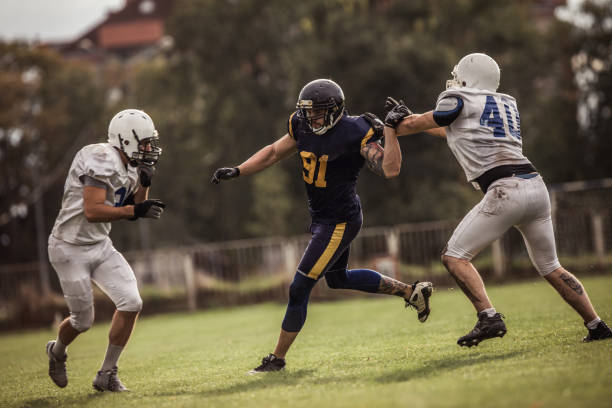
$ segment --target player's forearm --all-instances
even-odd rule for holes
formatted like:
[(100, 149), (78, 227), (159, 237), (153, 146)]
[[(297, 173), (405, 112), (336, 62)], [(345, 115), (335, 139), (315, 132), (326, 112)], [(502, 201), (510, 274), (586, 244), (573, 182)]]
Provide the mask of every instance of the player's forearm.
[(398, 176), (400, 172), (402, 159), (400, 147), (396, 135), (396, 131), (392, 128), (385, 126), (384, 130), (385, 142), (385, 148), (382, 166), (385, 178), (392, 178)]
[(249, 175), (254, 174), (265, 169), (280, 160), (274, 149), (272, 144), (261, 149), (244, 162), (237, 167), (240, 171), (240, 175)]
[(139, 203), (144, 201), (148, 199), (148, 197), (149, 187), (143, 187), (141, 184), (138, 189), (134, 196), (134, 201), (135, 203)]
[(396, 131), (396, 136), (403, 136), (427, 131), (440, 127), (435, 122), (433, 118), (433, 111), (422, 114), (413, 114), (407, 117), (397, 126)]
[(122, 219), (134, 218), (134, 206), (130, 205), (118, 207), (115, 207), (104, 204), (91, 204), (93, 205), (84, 206), (84, 214), (87, 220), (92, 223), (101, 222), (109, 222)]
[(442, 138), (446, 138), (446, 132), (444, 128), (442, 127), (438, 127), (440, 128), (429, 129), (424, 132), (430, 135)]

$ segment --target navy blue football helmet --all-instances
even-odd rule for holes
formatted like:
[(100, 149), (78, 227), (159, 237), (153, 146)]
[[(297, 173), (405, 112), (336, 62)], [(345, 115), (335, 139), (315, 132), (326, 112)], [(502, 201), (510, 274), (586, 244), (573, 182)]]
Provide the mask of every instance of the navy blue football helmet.
[[(345, 101), (343, 92), (339, 85), (333, 81), (328, 79), (316, 79), (305, 85), (300, 92), (296, 106), (298, 110), (298, 116), (306, 121), (311, 129), (316, 134), (321, 135), (325, 133), (335, 125), (340, 119), (344, 113), (345, 109)], [(322, 118), (325, 118), (322, 125), (315, 124)]]

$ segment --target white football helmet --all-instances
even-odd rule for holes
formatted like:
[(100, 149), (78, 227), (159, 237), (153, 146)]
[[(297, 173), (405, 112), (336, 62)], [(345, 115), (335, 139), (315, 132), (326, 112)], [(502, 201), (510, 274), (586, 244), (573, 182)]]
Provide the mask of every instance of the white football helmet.
[(453, 78), (447, 81), (446, 88), (457, 87), (464, 87), (480, 89), (496, 92), (500, 82), (500, 70), (498, 65), (493, 58), (483, 53), (473, 53), (463, 57), (455, 67), (451, 73)]
[(129, 109), (118, 112), (110, 122), (108, 132), (108, 143), (125, 153), (132, 166), (136, 166), (141, 164), (150, 165), (154, 165), (157, 161), (162, 152), (159, 143), (158, 133), (150, 116), (143, 111), (135, 109)]

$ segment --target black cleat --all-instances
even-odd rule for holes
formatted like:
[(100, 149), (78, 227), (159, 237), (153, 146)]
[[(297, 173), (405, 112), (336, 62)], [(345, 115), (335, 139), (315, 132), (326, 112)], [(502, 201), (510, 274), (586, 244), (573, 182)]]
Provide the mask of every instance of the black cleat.
[(49, 361), (49, 366), (48, 375), (52, 380), (58, 387), (62, 388), (66, 387), (68, 382), (66, 369), (66, 365), (67, 355), (65, 354), (60, 358), (54, 355), (52, 351), (55, 341), (54, 340), (47, 342), (46, 349), (46, 353), (48, 357)]
[(419, 321), (423, 323), (426, 321), (430, 313), (429, 299), (433, 291), (433, 286), (431, 282), (421, 282), (417, 281), (412, 284), (412, 293), (409, 299), (405, 299), (405, 307), (412, 307), (416, 309)]
[(461, 346), (469, 347), (476, 346), (482, 341), (488, 339), (496, 337), (503, 337), (507, 332), (505, 324), (502, 319), (504, 317), (502, 314), (498, 313), (489, 318), (485, 312), (477, 313), (478, 321), (472, 331), (458, 339), (457, 344)]
[[(612, 338), (612, 330), (608, 327), (604, 321), (600, 321), (595, 329), (588, 329), (588, 335), (583, 338), (583, 342), (589, 342), (597, 340), (602, 340), (608, 338)], [(586, 323), (585, 326), (586, 328)]]
[(273, 354), (269, 354), (269, 355), (263, 358), (261, 365), (248, 372), (251, 374), (256, 374), (266, 372), (270, 372), (283, 370), (286, 364), (285, 359), (277, 357)]

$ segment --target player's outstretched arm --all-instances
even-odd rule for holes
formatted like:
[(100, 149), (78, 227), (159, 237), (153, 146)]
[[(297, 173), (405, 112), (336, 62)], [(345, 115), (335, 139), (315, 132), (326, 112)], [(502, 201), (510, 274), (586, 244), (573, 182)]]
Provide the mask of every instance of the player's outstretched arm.
[(446, 136), (445, 130), (436, 123), (433, 116), (433, 111), (430, 111), (423, 114), (413, 114), (404, 118), (396, 127), (396, 132), (397, 136), (403, 136), (423, 132), (439, 137), (445, 138)]
[(411, 110), (406, 107), (405, 103), (401, 100), (398, 101), (391, 97), (386, 98), (385, 107), (388, 111), (385, 120), (385, 125), (395, 130), (395, 136), (402, 136), (422, 132), (435, 136), (445, 138), (446, 134), (444, 128), (434, 121), (433, 110), (424, 114), (413, 114)]
[(430, 135), (442, 138), (446, 138), (446, 132), (444, 127), (439, 127), (437, 128), (426, 130), (424, 132)]
[(215, 171), (211, 179), (212, 184), (218, 184), (221, 180), (225, 180), (237, 177), (241, 175), (250, 175), (259, 172), (294, 153), (297, 151), (296, 142), (289, 134), (285, 135), (272, 144), (268, 145), (261, 149), (240, 165), (232, 168), (220, 168)]

